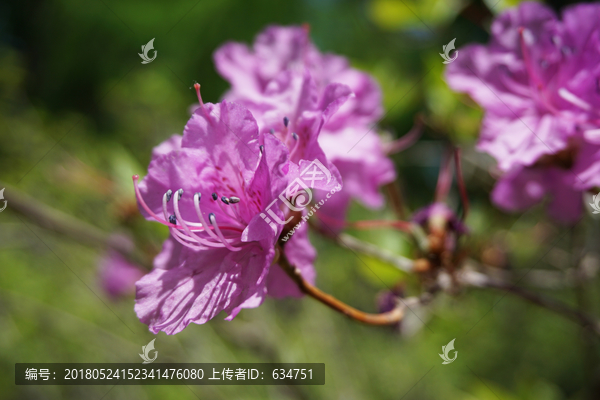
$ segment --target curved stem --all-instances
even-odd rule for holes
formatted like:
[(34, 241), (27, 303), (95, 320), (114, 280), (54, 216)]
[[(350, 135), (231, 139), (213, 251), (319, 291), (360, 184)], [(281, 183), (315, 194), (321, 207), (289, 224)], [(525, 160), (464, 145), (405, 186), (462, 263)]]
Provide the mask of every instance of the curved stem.
[(384, 145), (384, 151), (387, 155), (391, 155), (402, 151), (406, 149), (411, 146), (419, 139), (423, 132), (423, 116), (418, 114), (415, 118), (413, 127), (404, 136)]
[(335, 225), (336, 228), (352, 228), (361, 230), (365, 230), (384, 227), (392, 228), (407, 233), (412, 233), (413, 224), (410, 222), (399, 220), (371, 220), (349, 221), (342, 221), (329, 217), (324, 213), (317, 212), (317, 217), (321, 220), (327, 223)]
[[(309, 224), (317, 232), (333, 241), (339, 246), (344, 248), (371, 256), (390, 264), (405, 272), (413, 272), (414, 260), (392, 253), (373, 244), (366, 242), (347, 234), (342, 233), (338, 234), (333, 231), (326, 226), (324, 227), (313, 223), (309, 219)], [(420, 226), (412, 224), (412, 234), (417, 235)], [(418, 243), (428, 239), (420, 239), (421, 236), (417, 236)]]
[(63, 235), (84, 244), (98, 246), (115, 250), (128, 260), (137, 264), (149, 270), (152, 268), (151, 260), (144, 254), (137, 251), (129, 239), (125, 240), (122, 235), (111, 235), (88, 223), (44, 204), (32, 197), (5, 183), (0, 182), (0, 187), (6, 187), (4, 195), (8, 202), (9, 200), (10, 209), (26, 217), (38, 226)]
[(322, 291), (304, 279), (301, 275), (298, 269), (291, 265), (285, 256), (282, 249), (280, 248), (280, 256), (277, 262), (286, 273), (297, 285), (302, 292), (331, 308), (353, 319), (366, 324), (373, 325), (392, 325), (396, 324), (402, 320), (404, 316), (404, 310), (405, 306), (399, 302), (395, 308), (388, 312), (377, 314), (366, 313), (356, 309), (346, 304), (332, 296)]
[(387, 193), (393, 210), (398, 220), (402, 220), (407, 219), (404, 210), (404, 202), (402, 192), (398, 180), (396, 180), (386, 185), (385, 184), (384, 189)]

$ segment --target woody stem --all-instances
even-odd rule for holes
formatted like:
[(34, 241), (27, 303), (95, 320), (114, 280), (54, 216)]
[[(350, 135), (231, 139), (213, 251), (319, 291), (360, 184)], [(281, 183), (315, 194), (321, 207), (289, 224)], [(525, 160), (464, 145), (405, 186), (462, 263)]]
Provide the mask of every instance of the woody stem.
[[(150, 270), (152, 265), (146, 254), (136, 251), (134, 247), (128, 245), (128, 240), (123, 240), (122, 236), (113, 236), (88, 223), (50, 207), (29, 196), (15, 188), (0, 181), (0, 187), (6, 187), (7, 191), (3, 194), (10, 203), (10, 209), (26, 217), (38, 226), (60, 234), (84, 244), (98, 246), (114, 250), (130, 261)], [(23, 223), (22, 219), (17, 217)]]
[(377, 314), (367, 313), (356, 309), (346, 304), (332, 296), (322, 291), (304, 279), (298, 269), (291, 265), (285, 256), (282, 248), (280, 247), (278, 264), (295, 283), (302, 292), (331, 308), (353, 319), (366, 324), (373, 325), (392, 325), (401, 321), (404, 316), (404, 304), (398, 302), (397, 306), (392, 310), (388, 312)]

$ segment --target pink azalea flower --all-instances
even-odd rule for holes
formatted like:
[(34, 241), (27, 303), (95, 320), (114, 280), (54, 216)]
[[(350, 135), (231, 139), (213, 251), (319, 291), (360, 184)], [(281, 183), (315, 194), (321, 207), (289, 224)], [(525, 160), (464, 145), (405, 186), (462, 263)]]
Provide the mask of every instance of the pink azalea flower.
[(231, 90), (225, 95), (226, 99), (240, 102), (249, 108), (257, 119), (261, 132), (272, 132), (290, 147), (292, 161), (299, 159), (318, 159), (329, 168), (338, 167), (331, 170), (336, 176), (339, 170), (344, 182), (344, 189), (321, 207), (322, 213), (343, 221), (350, 198), (357, 198), (369, 207), (382, 207), (383, 199), (378, 190), (381, 185), (393, 181), (395, 174), (392, 162), (385, 156), (378, 136), (371, 125), (380, 118), (382, 113), (380, 89), (375, 81), (368, 75), (350, 67), (346, 58), (330, 54), (321, 54), (311, 42), (307, 27), (288, 27), (270, 26), (258, 35), (252, 48), (240, 43), (227, 43), (215, 52), (214, 57), (218, 72), (232, 84)]
[(429, 230), (448, 231), (454, 232), (459, 235), (463, 235), (468, 233), (468, 229), (466, 226), (447, 205), (446, 203), (440, 202), (435, 202), (416, 211), (411, 220)]
[(144, 274), (140, 267), (132, 263), (127, 260), (117, 252), (111, 251), (101, 258), (99, 265), (100, 282), (103, 289), (111, 298), (116, 298), (134, 293), (136, 281), (140, 279)]
[[(538, 202), (548, 195), (552, 198), (549, 211), (552, 216), (565, 222), (575, 221), (581, 209), (581, 191), (600, 185), (600, 176), (592, 172), (599, 170), (600, 118), (600, 4), (583, 4), (565, 8), (560, 21), (551, 9), (541, 3), (525, 2), (518, 7), (508, 10), (497, 17), (491, 28), (492, 36), (489, 45), (470, 45), (461, 50), (458, 59), (447, 67), (446, 76), (448, 83), (454, 90), (466, 92), (486, 110), (478, 147), (496, 158), (499, 168), (506, 173), (501, 179), (492, 196), (494, 203), (507, 210), (522, 210)], [(528, 190), (520, 191), (521, 184), (527, 184)]]
[[(134, 176), (136, 193), (140, 207), (147, 218), (168, 226), (171, 234), (163, 246), (162, 252), (155, 258), (153, 271), (137, 281), (136, 312), (141, 321), (147, 324), (152, 332), (165, 331), (168, 335), (180, 332), (190, 323), (203, 324), (224, 310), (228, 315), (227, 320), (233, 319), (241, 309), (259, 307), (268, 291), (267, 276), (275, 255), (275, 246), (284, 225), (266, 223), (261, 214), (265, 209), (288, 185), (289, 151), (277, 138), (269, 134), (260, 134), (255, 119), (247, 109), (235, 103), (203, 104), (200, 98), (201, 106), (195, 111), (184, 129), (183, 137), (175, 136), (154, 149), (147, 176), (138, 184)], [(283, 218), (283, 213), (275, 208), (279, 218)], [(299, 259), (312, 256), (304, 253)]]

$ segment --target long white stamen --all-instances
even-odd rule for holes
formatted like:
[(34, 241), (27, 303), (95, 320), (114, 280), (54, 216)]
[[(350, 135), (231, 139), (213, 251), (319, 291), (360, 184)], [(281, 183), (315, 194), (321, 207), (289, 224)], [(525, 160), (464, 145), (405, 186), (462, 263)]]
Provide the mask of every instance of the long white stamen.
[(210, 229), (208, 224), (206, 224), (206, 222), (201, 211), (199, 202), (200, 200), (200, 194), (196, 193), (193, 200), (196, 212), (200, 221), (206, 228), (206, 232), (214, 239), (220, 242), (221, 242), (221, 239)]
[(215, 215), (211, 212), (209, 215), (209, 221), (214, 228), (216, 233), (225, 245), (230, 251), (239, 251), (243, 249), (238, 247), (233, 246), (227, 242), (217, 224)]
[[(185, 220), (182, 217), (179, 208), (178, 203), (180, 199), (181, 195), (176, 195), (173, 200), (175, 214), (180, 223), (184, 230), (190, 237), (194, 239), (199, 243), (206, 246), (213, 247), (222, 247), (225, 246), (221, 243), (215, 243), (199, 237), (190, 230), (186, 224)], [(181, 191), (177, 194), (182, 193)]]
[[(194, 204), (200, 223), (192, 222), (184, 220), (179, 209), (178, 203), (183, 193), (182, 188), (174, 194), (171, 190), (167, 191), (163, 196), (162, 203), (162, 208), (164, 219), (155, 214), (145, 202), (140, 192), (138, 184), (139, 176), (134, 174), (133, 179), (135, 193), (141, 207), (153, 218), (158, 222), (168, 227), (173, 238), (181, 244), (193, 250), (207, 250), (211, 248), (221, 248), (225, 247), (231, 251), (238, 251), (242, 249), (232, 246), (229, 241), (225, 238), (212, 213), (212, 220), (210, 225), (206, 223), (199, 205), (200, 193), (194, 194)], [(222, 209), (225, 215), (233, 219), (237, 226), (224, 225), (222, 228), (241, 233), (242, 224), (237, 220), (229, 215)], [(175, 215), (169, 215), (167, 204), (173, 197)], [(193, 232), (205, 232), (218, 243), (212, 242), (207, 238), (201, 238)], [(234, 203), (239, 202), (239, 198), (234, 197)], [(190, 230), (190, 226), (198, 228)], [(234, 237), (229, 240), (235, 240)]]
[(227, 209), (230, 207), (225, 207), (222, 203), (222, 201), (216, 200), (217, 203), (223, 214), (227, 217), (228, 217), (238, 225), (240, 225), (240, 224), (236, 218), (235, 216), (231, 215), (231, 214)]
[[(208, 247), (202, 246), (198, 246), (188, 242), (193, 240), (192, 239), (184, 235), (176, 228), (169, 226), (169, 230), (174, 239), (183, 245), (194, 250), (208, 250)], [(171, 197), (168, 191), (163, 197), (162, 206), (165, 219), (170, 221), (176, 217), (172, 215), (168, 216), (167, 203)], [(178, 227), (178, 225), (170, 223), (173, 226)]]
[(588, 103), (578, 97), (564, 88), (559, 88), (558, 93), (560, 97), (574, 105), (579, 107), (586, 111), (590, 111), (593, 107)]
[(229, 200), (230, 206), (234, 214), (238, 220), (239, 221), (243, 220), (242, 219), (239, 213), (238, 207), (237, 204), (238, 203), (240, 202), (240, 198), (235, 196), (230, 196), (228, 200)]
[(242, 220), (242, 219), (238, 211), (238, 205), (236, 203), (232, 203), (230, 206), (234, 214), (238, 220)]
[(289, 156), (291, 160), (294, 156), (300, 144), (299, 137), (297, 134), (298, 133), (293, 132), (292, 135), (293, 140), (292, 143), (289, 155)]
[[(135, 193), (138, 200), (143, 209), (158, 222), (164, 225), (171, 227), (177, 227), (177, 226), (168, 222), (162, 219), (151, 210), (147, 205), (143, 199), (139, 190), (138, 183), (139, 176), (134, 174), (133, 178), (134, 186)], [(168, 219), (168, 215), (164, 218)]]
[(190, 243), (185, 240), (189, 240), (192, 238), (187, 237), (177, 230), (173, 228), (169, 228), (173, 238), (180, 243), (185, 246), (194, 250), (207, 250), (210, 248), (203, 246), (198, 246)]
[[(172, 197), (172, 191), (168, 190), (163, 196), (162, 205), (164, 218), (169, 221), (172, 225), (178, 229), (184, 228), (176, 223), (173, 224), (170, 220), (169, 214), (167, 210), (167, 204)], [(200, 223), (191, 222), (184, 219), (177, 215), (177, 219), (184, 222), (188, 225), (193, 227), (200, 228), (198, 229), (191, 229), (192, 232), (204, 232), (204, 226)]]

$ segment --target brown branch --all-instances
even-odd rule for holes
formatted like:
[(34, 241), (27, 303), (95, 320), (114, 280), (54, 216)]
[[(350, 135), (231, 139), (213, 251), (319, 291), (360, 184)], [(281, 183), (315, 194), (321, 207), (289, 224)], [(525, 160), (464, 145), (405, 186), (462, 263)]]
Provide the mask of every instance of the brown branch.
[(323, 211), (319, 211), (315, 214), (318, 218), (318, 219), (329, 225), (333, 225), (336, 229), (355, 228), (353, 229), (365, 230), (379, 228), (392, 228), (407, 233), (412, 233), (413, 223), (401, 220), (370, 220), (348, 221), (344, 221), (329, 217)]
[(404, 202), (401, 189), (399, 184), (396, 179), (395, 181), (385, 185), (384, 190), (386, 191), (394, 212), (396, 216), (399, 220), (404, 220), (406, 217), (404, 210)]
[[(390, 264), (402, 271), (407, 272), (413, 272), (414, 260), (392, 253), (373, 244), (366, 242), (347, 234), (337, 234), (325, 228), (320, 224), (309, 221), (310, 226), (322, 235), (332, 240), (339, 246), (373, 257)], [(415, 225), (412, 225), (414, 230)]]
[(364, 220), (360, 221), (350, 221), (346, 223), (346, 228), (352, 228), (365, 230), (379, 228), (393, 228), (406, 233), (411, 233), (412, 231), (413, 224), (410, 222), (398, 220)]
[(414, 123), (412, 129), (404, 135), (402, 137), (385, 144), (384, 145), (384, 151), (387, 155), (391, 155), (402, 151), (413, 145), (421, 136), (423, 132), (424, 118), (421, 114), (414, 117)]
[(8, 202), (8, 208), (26, 217), (38, 226), (63, 235), (84, 244), (113, 249), (129, 260), (149, 269), (150, 262), (147, 261), (145, 257), (137, 253), (133, 245), (130, 240), (124, 240), (123, 235), (110, 235), (92, 225), (78, 219), (72, 216), (50, 207), (38, 201), (15, 188), (4, 183), (0, 182), (0, 187), (5, 187), (4, 197)]
[(279, 253), (278, 264), (296, 284), (302, 292), (331, 308), (349, 317), (350, 318), (369, 325), (392, 325), (396, 324), (402, 320), (404, 316), (404, 310), (406, 306), (402, 303), (398, 302), (396, 307), (392, 310), (388, 312), (377, 314), (366, 313), (356, 309), (344, 303), (332, 296), (322, 291), (304, 279), (298, 269), (291, 265), (285, 256), (281, 247)]

